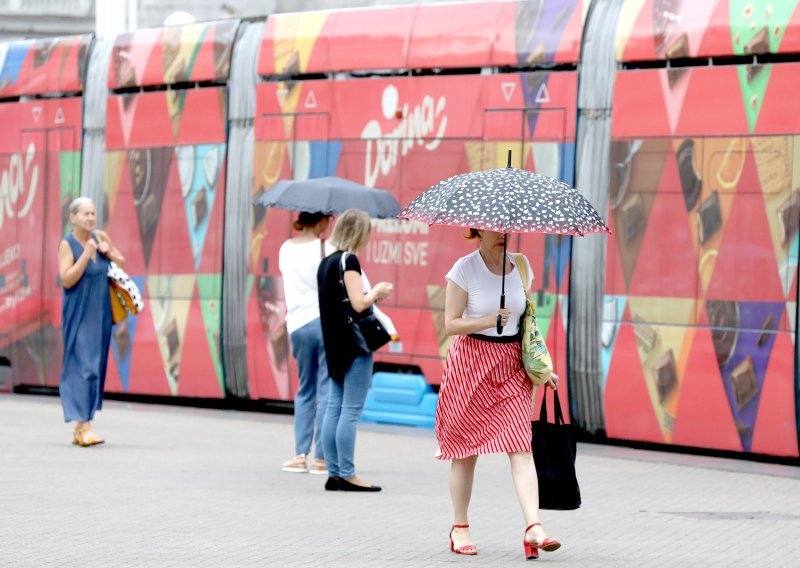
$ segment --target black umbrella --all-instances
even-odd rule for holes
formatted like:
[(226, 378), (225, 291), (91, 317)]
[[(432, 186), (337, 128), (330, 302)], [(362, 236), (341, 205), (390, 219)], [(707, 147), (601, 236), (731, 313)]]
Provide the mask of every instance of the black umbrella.
[[(457, 175), (437, 183), (414, 199), (398, 216), (427, 223), (487, 230), (506, 234), (511, 233), (533, 232), (582, 236), (589, 233), (610, 231), (595, 209), (579, 192), (566, 183), (551, 177), (511, 167), (511, 151), (508, 152), (508, 168), (484, 170)], [(500, 307), (505, 307), (505, 271), (503, 271)], [(503, 329), (498, 320), (498, 334)], [(506, 253), (506, 245), (504, 241), (504, 257)]]
[(363, 210), (373, 218), (394, 218), (400, 211), (401, 207), (391, 194), (386, 191), (369, 187), (339, 177), (321, 177), (304, 180), (283, 180), (276, 183), (254, 201), (255, 205), (293, 210), (319, 212), (326, 214), (339, 214), (350, 208)]

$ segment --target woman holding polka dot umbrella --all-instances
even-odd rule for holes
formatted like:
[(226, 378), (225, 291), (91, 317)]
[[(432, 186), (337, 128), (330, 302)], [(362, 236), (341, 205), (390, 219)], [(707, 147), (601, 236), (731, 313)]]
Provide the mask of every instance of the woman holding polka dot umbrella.
[[(505, 452), (509, 456), (513, 481), (526, 522), (523, 544), (526, 558), (537, 558), (540, 550), (553, 551), (561, 547), (561, 543), (545, 534), (539, 519), (538, 483), (531, 451), (531, 403), (532, 383), (522, 364), (520, 324), (524, 314), (533, 277), (529, 262), (523, 255), (508, 255), (506, 237), (508, 233), (533, 232), (573, 235), (610, 231), (589, 202), (568, 184), (546, 176), (510, 167), (512, 155), (509, 151), (508, 167), (461, 174), (440, 182), (421, 194), (398, 215), (426, 223), (468, 228), (465, 237), (477, 240), (479, 245), (476, 251), (458, 260), (446, 276), (445, 309), (445, 327), (448, 334), (454, 336), (441, 382), (436, 418), (437, 459), (452, 460), (450, 482), (454, 521), (449, 535), (451, 551), (474, 556), (478, 552), (469, 533), (468, 507), (478, 455)], [(558, 376), (547, 369), (532, 381), (557, 389)], [(506, 305), (506, 275), (516, 270), (520, 276), (508, 279), (508, 305)], [(501, 293), (498, 309), (497, 295), (498, 287)]]

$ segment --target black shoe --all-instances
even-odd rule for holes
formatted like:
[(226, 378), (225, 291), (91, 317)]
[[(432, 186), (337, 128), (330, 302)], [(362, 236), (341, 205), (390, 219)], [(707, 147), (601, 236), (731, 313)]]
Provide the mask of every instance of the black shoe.
[(381, 487), (372, 485), (366, 487), (354, 484), (342, 478), (338, 478), (338, 490), (342, 491), (355, 492), (377, 492), (381, 491)]
[(328, 477), (324, 487), (326, 491), (336, 491), (340, 490), (340, 483), (343, 481), (337, 477)]

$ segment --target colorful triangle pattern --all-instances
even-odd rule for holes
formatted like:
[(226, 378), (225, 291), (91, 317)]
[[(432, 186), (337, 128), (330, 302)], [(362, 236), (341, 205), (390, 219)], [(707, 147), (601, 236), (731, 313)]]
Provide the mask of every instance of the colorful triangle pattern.
[[(122, 384), (123, 392), (128, 392), (132, 357), (132, 353), (135, 344), (136, 330), (140, 316), (130, 316), (115, 326), (112, 331), (112, 351), (116, 364), (118, 373)], [(132, 277), (132, 279), (140, 290), (144, 290), (146, 280), (142, 277)]]
[(178, 394), (178, 390), (182, 358), (186, 337), (186, 326), (195, 286), (196, 276), (192, 275), (148, 275), (147, 280), (150, 297), (149, 305), (152, 313), (159, 351), (163, 365), (163, 372), (172, 395)]
[(186, 222), (191, 241), (192, 255), (196, 270), (198, 270), (203, 254), (203, 249), (214, 208), (218, 187), (221, 182), (220, 174), (226, 148), (225, 144), (213, 145), (184, 146), (176, 148), (181, 191), (183, 197)]

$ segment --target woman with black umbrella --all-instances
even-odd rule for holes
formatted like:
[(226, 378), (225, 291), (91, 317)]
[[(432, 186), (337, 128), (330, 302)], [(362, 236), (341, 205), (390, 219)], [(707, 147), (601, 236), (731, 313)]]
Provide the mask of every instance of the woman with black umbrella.
[[(436, 419), (436, 431), (439, 447), (437, 459), (452, 460), (450, 483), (454, 520), (450, 535), (450, 549), (457, 554), (473, 555), (478, 553), (469, 533), (468, 509), (478, 455), (505, 452), (509, 456), (513, 481), (527, 525), (523, 542), (526, 558), (538, 557), (538, 550), (553, 551), (562, 546), (557, 540), (547, 537), (540, 524), (537, 479), (531, 452), (531, 401), (532, 385), (521, 362), (519, 322), (525, 311), (526, 299), (533, 277), (529, 263), (523, 255), (506, 255), (505, 234), (490, 231), (470, 229), (466, 236), (479, 242), (478, 250), (458, 260), (446, 276), (445, 323), (447, 334), (456, 336), (451, 346), (441, 384)], [(505, 307), (498, 308), (498, 292), (505, 274)], [(558, 377), (552, 373), (546, 384), (553, 389), (557, 387)], [(530, 275), (524, 285), (519, 273)], [(526, 266), (520, 271), (517, 264), (523, 261)]]

